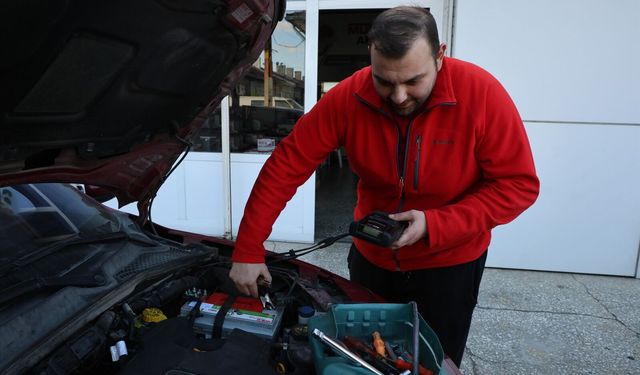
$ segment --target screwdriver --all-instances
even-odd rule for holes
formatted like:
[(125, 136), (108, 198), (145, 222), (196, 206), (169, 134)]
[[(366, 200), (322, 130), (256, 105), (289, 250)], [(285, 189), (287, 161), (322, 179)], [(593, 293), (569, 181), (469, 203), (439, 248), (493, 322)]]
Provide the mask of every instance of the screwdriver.
[[(390, 369), (403, 370), (412, 370), (412, 365), (411, 363), (400, 358), (398, 358), (394, 361), (379, 354), (371, 349), (362, 341), (350, 336), (345, 336), (343, 339), (343, 343), (350, 349), (356, 352), (370, 357), (378, 368), (382, 367), (384, 371), (391, 372)], [(419, 364), (419, 375), (433, 375), (432, 371)]]
[(388, 358), (381, 356), (376, 352), (368, 347), (364, 342), (354, 337), (349, 336), (345, 336), (342, 340), (346, 347), (361, 356), (375, 367), (387, 374), (397, 374), (400, 372)]
[(384, 357), (386, 357), (385, 352), (385, 344), (381, 337), (380, 333), (378, 331), (374, 331), (372, 334), (373, 340), (373, 345), (375, 349), (378, 354)]

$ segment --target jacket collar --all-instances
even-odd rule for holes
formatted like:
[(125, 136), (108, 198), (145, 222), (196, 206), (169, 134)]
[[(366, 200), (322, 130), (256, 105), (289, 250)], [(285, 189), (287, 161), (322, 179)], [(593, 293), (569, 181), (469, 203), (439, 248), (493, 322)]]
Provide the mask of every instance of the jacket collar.
[[(439, 72), (431, 94), (423, 106), (423, 110), (428, 110), (436, 106), (443, 104), (451, 105), (456, 104), (456, 99), (451, 80), (451, 73), (449, 68), (448, 57), (444, 57), (442, 68)], [(362, 74), (364, 74), (363, 81), (358, 90), (356, 90), (355, 95), (365, 101), (370, 105), (381, 111), (385, 111), (386, 105), (382, 98), (376, 92), (373, 82), (371, 70), (371, 66), (362, 70)]]

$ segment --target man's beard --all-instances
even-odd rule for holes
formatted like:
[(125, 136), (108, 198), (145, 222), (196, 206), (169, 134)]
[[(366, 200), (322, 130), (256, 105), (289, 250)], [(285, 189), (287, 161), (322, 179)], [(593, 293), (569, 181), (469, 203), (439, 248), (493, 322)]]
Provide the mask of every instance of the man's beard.
[(424, 100), (419, 102), (414, 99), (413, 98), (408, 106), (404, 107), (400, 107), (391, 101), (389, 101), (389, 105), (394, 112), (398, 115), (407, 117), (412, 115), (416, 113), (419, 108), (424, 104)]

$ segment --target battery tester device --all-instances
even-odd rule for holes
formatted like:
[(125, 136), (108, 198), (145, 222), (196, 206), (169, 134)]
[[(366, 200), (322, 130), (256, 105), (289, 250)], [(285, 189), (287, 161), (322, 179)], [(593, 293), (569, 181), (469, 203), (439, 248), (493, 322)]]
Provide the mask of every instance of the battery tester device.
[(286, 260), (294, 259), (320, 249), (330, 246), (340, 239), (350, 235), (350, 236), (361, 239), (381, 247), (390, 247), (392, 243), (398, 239), (409, 224), (407, 221), (397, 221), (388, 217), (388, 214), (380, 211), (374, 211), (370, 214), (357, 221), (354, 221), (350, 224), (348, 232), (335, 236), (324, 239), (309, 247), (295, 250), (290, 250), (286, 253), (278, 254), (275, 258), (266, 263), (269, 265)]
[(375, 211), (359, 220), (352, 222), (349, 228), (349, 234), (354, 237), (361, 239), (382, 247), (388, 247), (399, 238), (404, 230), (409, 224), (405, 221), (397, 221), (388, 217), (388, 214), (380, 211)]

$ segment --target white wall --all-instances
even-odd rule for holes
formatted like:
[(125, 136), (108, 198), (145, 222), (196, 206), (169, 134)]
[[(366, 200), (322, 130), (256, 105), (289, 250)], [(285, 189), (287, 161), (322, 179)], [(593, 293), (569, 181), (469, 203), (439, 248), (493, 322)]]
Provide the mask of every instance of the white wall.
[(454, 55), (477, 63), (495, 74), (508, 89), (516, 102), (525, 120), (612, 123), (640, 123), (640, 2), (636, 0), (595, 1), (591, 0), (546, 0), (536, 1), (514, 0), (458, 0), (454, 20)]
[[(223, 236), (225, 231), (224, 220), (225, 207), (223, 185), (222, 157), (220, 153), (211, 153), (193, 152), (188, 154), (184, 161), (161, 187), (153, 204), (152, 211), (152, 218), (154, 222), (171, 228), (215, 236)], [(314, 238), (315, 174), (299, 188), (296, 194), (287, 205), (274, 225), (270, 240), (283, 240), (312, 243)], [(232, 189), (231, 202), (232, 232), (235, 239), (247, 199), (257, 176), (268, 155), (254, 154), (231, 154), (231, 183)], [(123, 211), (137, 213), (137, 207), (134, 203), (123, 207)], [(117, 203), (115, 198), (105, 204), (117, 209)]]
[[(276, 241), (287, 241), (312, 243), (314, 239), (315, 207), (315, 172), (297, 191), (275, 222), (269, 240)], [(247, 200), (259, 173), (268, 155), (235, 154), (231, 154), (232, 218), (232, 224), (234, 239), (237, 234)]]
[(488, 266), (634, 276), (636, 274), (640, 235), (640, 98), (640, 1), (620, 0), (605, 2), (571, 0), (557, 1), (457, 0), (454, 22), (453, 56), (479, 64), (496, 76), (510, 92), (525, 121), (541, 182), (541, 195), (535, 205), (513, 223), (496, 229), (488, 260)]
[[(161, 225), (171, 228), (209, 235), (220, 236), (224, 235), (224, 213), (225, 209), (223, 187), (222, 156), (218, 153), (203, 153), (191, 152), (158, 191), (152, 207), (152, 220)], [(138, 214), (137, 201), (121, 208), (122, 211)], [(109, 207), (118, 208), (116, 198), (104, 203)]]

